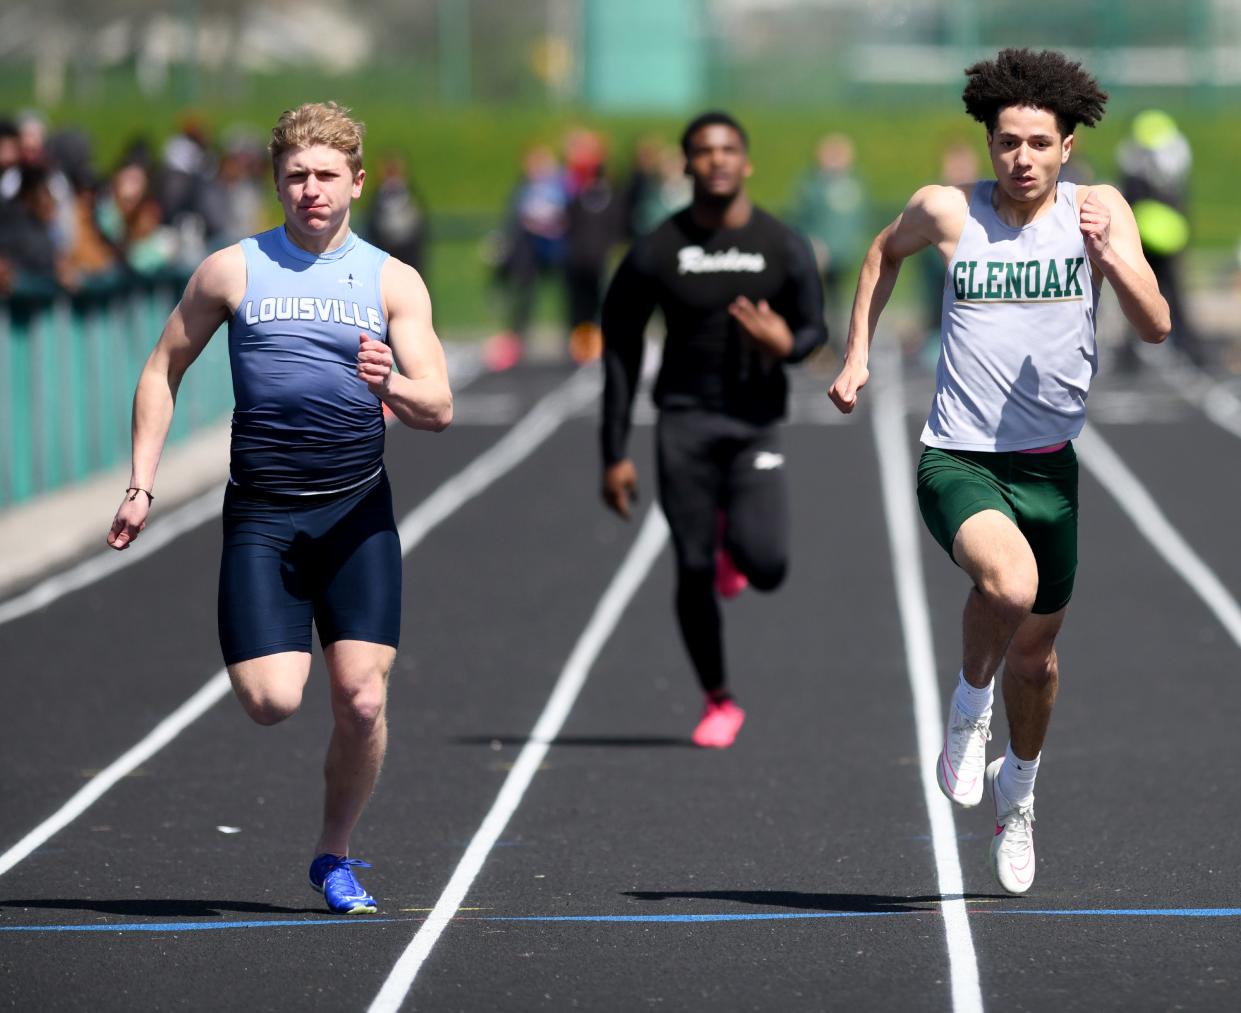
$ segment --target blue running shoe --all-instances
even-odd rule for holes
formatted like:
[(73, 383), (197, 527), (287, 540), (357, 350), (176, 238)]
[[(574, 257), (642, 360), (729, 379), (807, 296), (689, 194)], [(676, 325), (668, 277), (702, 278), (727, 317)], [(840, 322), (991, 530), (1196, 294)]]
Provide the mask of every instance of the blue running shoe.
[(353, 867), (370, 868), (369, 863), (358, 859), (339, 857), (325, 852), (313, 860), (309, 870), (309, 881), (312, 888), (324, 895), (328, 909), (337, 914), (377, 913), (376, 902), (358, 882), (352, 871)]

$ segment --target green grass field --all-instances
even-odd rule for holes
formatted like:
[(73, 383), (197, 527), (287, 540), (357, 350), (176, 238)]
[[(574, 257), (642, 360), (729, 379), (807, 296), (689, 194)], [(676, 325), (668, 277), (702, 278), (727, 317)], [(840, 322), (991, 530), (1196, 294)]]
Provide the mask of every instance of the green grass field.
[[(600, 129), (610, 139), (614, 171), (623, 176), (636, 138), (653, 133), (674, 141), (684, 121), (684, 116), (603, 116), (592, 112), (542, 106), (442, 106), (422, 100), (431, 85), (414, 72), (373, 70), (366, 75), (325, 80), (312, 75), (177, 84), (161, 99), (143, 98), (126, 77), (102, 78), (85, 94), (48, 111), (56, 126), (82, 126), (92, 138), (98, 169), (106, 172), (132, 140), (141, 135), (157, 147), (187, 110), (197, 110), (218, 134), (241, 125), (263, 136), (282, 109), (301, 102), (333, 98), (348, 105), (366, 122), (368, 159), (393, 149), (406, 155), (418, 188), (429, 205), (434, 232), (428, 274), (441, 328), (479, 334), (495, 327), (500, 317), (481, 252), (484, 233), (497, 222), (524, 149), (537, 140), (557, 145), (571, 126)], [(750, 189), (757, 201), (778, 212), (784, 207), (819, 135), (840, 130), (855, 139), (858, 168), (870, 191), (877, 227), (890, 218), (916, 187), (937, 177), (940, 151), (951, 141), (967, 139), (984, 155), (982, 129), (968, 120), (955, 102), (943, 99), (898, 106), (861, 103), (846, 107), (738, 108), (732, 110), (750, 129), (755, 170)], [(1193, 145), (1196, 160), (1191, 220), (1201, 270), (1211, 273), (1233, 254), (1241, 234), (1241, 214), (1232, 185), (1241, 150), (1236, 114), (1222, 104), (1170, 106)], [(1126, 107), (1118, 94), (1103, 125), (1079, 133), (1074, 157), (1088, 161), (1097, 180), (1113, 178), (1115, 149), (1137, 107)], [(19, 78), (0, 79), (12, 109), (24, 104), (28, 82)], [(557, 298), (548, 292), (541, 301), (542, 315), (555, 314)], [(203, 95), (197, 102), (177, 96)]]

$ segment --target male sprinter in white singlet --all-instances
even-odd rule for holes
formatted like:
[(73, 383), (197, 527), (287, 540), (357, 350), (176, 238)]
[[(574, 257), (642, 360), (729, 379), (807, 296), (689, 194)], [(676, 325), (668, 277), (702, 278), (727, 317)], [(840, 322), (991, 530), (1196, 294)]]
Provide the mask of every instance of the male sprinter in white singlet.
[[(873, 241), (860, 274), (844, 365), (828, 393), (841, 412), (851, 412), (868, 377), (868, 347), (903, 260), (929, 245), (938, 249), (947, 267), (943, 299), (943, 345), (918, 474), (919, 505), (930, 532), (972, 580), (963, 620), (963, 663), (951, 705), (936, 777), (947, 798), (963, 807), (976, 806), (987, 786), (995, 803), (996, 829), (991, 845), (991, 866), (1004, 890), (1024, 894), (1036, 872), (1032, 830), (1035, 777), (1058, 685), (1056, 642), (1072, 592), (1076, 567), (1077, 463), (1071, 441), (1084, 426), (1087, 391), (1096, 368), (1095, 319), (1100, 285), (1110, 281), (1126, 318), (1146, 342), (1161, 343), (1170, 331), (1169, 310), (1142, 252), (1131, 208), (1112, 186), (1078, 186), (1057, 180), (1079, 125), (1094, 126), (1108, 97), (1081, 67), (1055, 52), (1010, 49), (966, 69), (965, 107), (984, 126), (996, 179), (960, 186), (926, 186), (915, 193), (899, 217)], [(1010, 740), (1005, 755), (986, 765), (995, 674), (1001, 662)]]
[(352, 869), (367, 864), (349, 856), (349, 839), (376, 782), (385, 752), (387, 679), (400, 637), (401, 555), (384, 461), (384, 406), (411, 428), (440, 431), (451, 422), (452, 403), (443, 351), (433, 330), (429, 297), (418, 272), (359, 239), (349, 228), (351, 202), (363, 191), (362, 127), (333, 102), (286, 110), (273, 130), (270, 151), (284, 225), (212, 254), (194, 273), (141, 374), (134, 399), (132, 480), (108, 536), (109, 545), (124, 550), (144, 528), (151, 507), (155, 477), (181, 378), (221, 324), (227, 323), (235, 399), (219, 591), (219, 636), (233, 689), (250, 718), (263, 725), (275, 724), (298, 710), (311, 665), (311, 625), (317, 628), (329, 674), (334, 727), (326, 757), (323, 825), (308, 874), (334, 913), (372, 913), (377, 903), (358, 882)]

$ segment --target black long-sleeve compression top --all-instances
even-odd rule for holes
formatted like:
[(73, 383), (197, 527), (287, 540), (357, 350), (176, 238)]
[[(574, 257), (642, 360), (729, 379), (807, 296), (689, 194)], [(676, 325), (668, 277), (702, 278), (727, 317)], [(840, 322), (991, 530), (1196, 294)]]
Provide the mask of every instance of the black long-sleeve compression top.
[[(798, 362), (827, 340), (820, 281), (810, 246), (797, 232), (755, 207), (748, 222), (740, 228), (709, 230), (695, 224), (687, 208), (635, 243), (618, 269), (608, 289), (603, 309), (605, 389), (601, 437), (605, 465), (624, 459), (642, 357), (644, 329), (656, 305), (661, 309), (666, 327), (662, 364), (653, 395), (658, 408), (703, 408), (762, 424), (780, 419), (786, 410), (787, 386), (782, 361)], [(728, 312), (729, 305), (741, 295), (757, 305), (763, 299), (785, 319), (794, 337), (792, 350), (784, 361), (761, 348)]]

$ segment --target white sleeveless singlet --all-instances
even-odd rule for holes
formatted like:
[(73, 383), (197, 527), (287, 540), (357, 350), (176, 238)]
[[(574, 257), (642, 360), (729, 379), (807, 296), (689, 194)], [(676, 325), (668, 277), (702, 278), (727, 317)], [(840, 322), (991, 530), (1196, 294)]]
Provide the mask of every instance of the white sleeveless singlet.
[(995, 181), (981, 181), (973, 187), (966, 222), (944, 279), (942, 343), (935, 394), (921, 440), (929, 447), (973, 451), (1016, 451), (1042, 447), (1075, 438), (1083, 428), (1088, 387), (1097, 369), (1095, 330), (1098, 297), (1079, 224), (1075, 183), (1059, 182), (1053, 209), (1023, 228), (1003, 224), (991, 204)]

